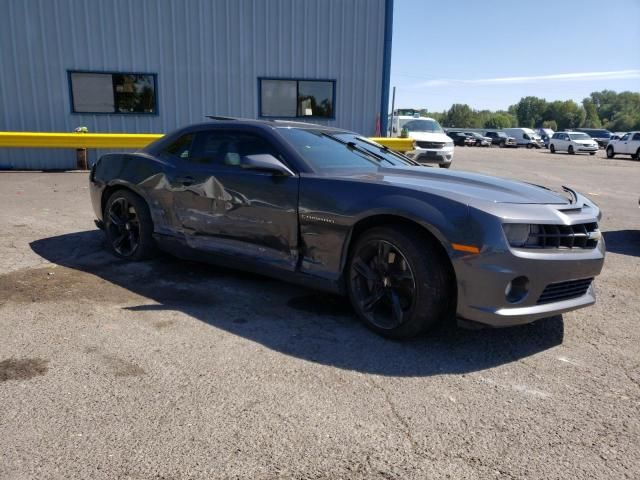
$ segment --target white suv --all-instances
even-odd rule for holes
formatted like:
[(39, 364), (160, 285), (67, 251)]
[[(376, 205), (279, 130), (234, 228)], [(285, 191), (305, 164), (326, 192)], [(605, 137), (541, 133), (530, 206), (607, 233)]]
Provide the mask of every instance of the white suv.
[(549, 148), (551, 153), (555, 153), (557, 151), (566, 151), (570, 154), (581, 153), (588, 153), (591, 155), (595, 155), (599, 148), (597, 142), (591, 138), (588, 134), (580, 132), (564, 131), (566, 132), (558, 132), (554, 133), (549, 143)]
[(610, 140), (606, 149), (607, 157), (612, 158), (617, 154), (631, 155), (632, 159), (640, 159), (640, 131), (625, 133), (622, 137), (616, 140)]
[(421, 164), (430, 163), (438, 164), (441, 168), (449, 168), (453, 159), (454, 147), (452, 139), (445, 134), (443, 129), (437, 121), (431, 118), (424, 117), (394, 116), (392, 123), (392, 132), (393, 136), (397, 136), (402, 130), (406, 130), (408, 137), (414, 140), (414, 150), (405, 153), (408, 157)]

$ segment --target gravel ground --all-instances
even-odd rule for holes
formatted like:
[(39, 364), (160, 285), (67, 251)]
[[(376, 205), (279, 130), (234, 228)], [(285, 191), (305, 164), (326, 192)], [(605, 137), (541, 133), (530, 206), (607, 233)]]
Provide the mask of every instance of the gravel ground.
[(640, 477), (640, 301), (638, 294), (640, 283), (640, 162), (584, 156), (552, 155), (545, 151), (457, 148), (453, 168), (473, 170), (557, 186), (564, 183), (590, 195), (605, 211), (602, 223), (609, 249), (603, 274), (596, 281), (599, 298), (596, 306), (522, 327), (499, 330), (453, 330), (402, 343), (380, 339), (358, 323), (345, 300), (262, 277), (163, 257), (150, 263), (126, 264), (103, 252), (101, 232), (94, 229), (85, 173), (0, 173), (0, 479), (227, 478), (383, 479), (432, 478), (612, 479)]

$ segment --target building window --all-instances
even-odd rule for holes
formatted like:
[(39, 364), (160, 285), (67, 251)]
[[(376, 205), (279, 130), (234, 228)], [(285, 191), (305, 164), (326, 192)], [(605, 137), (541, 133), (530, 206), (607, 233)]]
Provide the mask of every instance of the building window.
[(140, 114), (157, 114), (156, 75), (144, 73), (118, 73), (71, 71), (69, 75), (69, 82), (71, 94), (72, 113)]
[(334, 108), (335, 98), (335, 80), (306, 80), (284, 79), (271, 79), (259, 78), (260, 116), (265, 117), (295, 118), (304, 117), (335, 118)]

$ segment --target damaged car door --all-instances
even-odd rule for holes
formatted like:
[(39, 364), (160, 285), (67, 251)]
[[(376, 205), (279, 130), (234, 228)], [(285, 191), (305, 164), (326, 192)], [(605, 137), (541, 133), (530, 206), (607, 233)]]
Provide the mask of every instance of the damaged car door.
[[(187, 150), (178, 154), (179, 162), (172, 180), (173, 200), (173, 210), (186, 242), (191, 248), (248, 259), (293, 271), (297, 264), (298, 217), (297, 210), (299, 177), (284, 165), (284, 159), (268, 139), (256, 133), (239, 129), (210, 129), (193, 133)], [(280, 170), (251, 159), (269, 158), (273, 164), (283, 166)]]

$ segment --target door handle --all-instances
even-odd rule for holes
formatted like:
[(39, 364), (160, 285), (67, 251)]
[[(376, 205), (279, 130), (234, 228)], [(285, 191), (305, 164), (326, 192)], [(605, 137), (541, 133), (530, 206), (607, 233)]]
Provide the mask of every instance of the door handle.
[(189, 176), (181, 176), (176, 178), (176, 181), (181, 184), (185, 186), (189, 186), (195, 183), (195, 181), (193, 177)]

